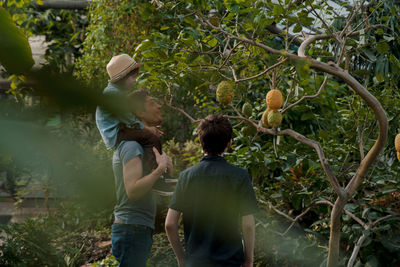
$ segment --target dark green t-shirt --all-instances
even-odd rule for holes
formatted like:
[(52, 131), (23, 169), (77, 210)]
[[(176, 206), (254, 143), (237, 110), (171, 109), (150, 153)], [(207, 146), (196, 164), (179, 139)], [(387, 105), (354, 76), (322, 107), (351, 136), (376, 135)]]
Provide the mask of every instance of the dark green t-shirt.
[(220, 266), (239, 265), (243, 263), (244, 257), (240, 225), (241, 217), (258, 212), (257, 203), (249, 175), (244, 169), (228, 164), (224, 158), (219, 156), (204, 156), (200, 163), (186, 170), (181, 173), (169, 207), (183, 213), (184, 232), (187, 258), (187, 264), (194, 266)]

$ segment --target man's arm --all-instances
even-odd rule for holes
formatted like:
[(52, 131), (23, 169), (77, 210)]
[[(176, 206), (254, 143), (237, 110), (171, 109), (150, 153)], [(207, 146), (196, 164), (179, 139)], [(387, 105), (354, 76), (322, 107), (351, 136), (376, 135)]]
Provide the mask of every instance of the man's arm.
[(247, 215), (242, 217), (242, 230), (244, 242), (245, 250), (245, 261), (242, 266), (245, 267), (251, 267), (253, 266), (254, 256), (254, 252), (255, 230), (255, 226), (254, 217), (251, 213), (251, 215)]
[(182, 245), (180, 241), (178, 230), (178, 224), (181, 213), (178, 211), (171, 209), (169, 209), (166, 217), (165, 226), (166, 233), (170, 243), (176, 256), (179, 267), (181, 267), (185, 266), (185, 254)]
[(124, 184), (127, 195), (130, 200), (135, 201), (139, 199), (149, 191), (157, 180), (167, 169), (168, 157), (165, 153), (161, 154), (156, 150), (158, 149), (153, 148), (158, 166), (155, 170), (146, 176), (142, 177), (143, 173), (142, 161), (139, 155), (130, 160), (124, 165), (123, 170)]

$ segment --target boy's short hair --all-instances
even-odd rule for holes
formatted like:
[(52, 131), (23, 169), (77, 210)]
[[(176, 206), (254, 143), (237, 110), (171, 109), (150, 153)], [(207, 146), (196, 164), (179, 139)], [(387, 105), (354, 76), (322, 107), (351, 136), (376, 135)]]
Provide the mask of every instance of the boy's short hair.
[(232, 138), (232, 126), (228, 119), (221, 115), (215, 114), (217, 115), (210, 115), (203, 119), (200, 124), (198, 128), (198, 132), (200, 141), (204, 152), (213, 155), (218, 155), (223, 153), (229, 142)]
[(133, 113), (140, 112), (144, 112), (146, 107), (145, 106), (147, 97), (150, 95), (147, 89), (143, 88), (141, 88), (132, 92), (127, 95), (129, 101), (129, 105), (130, 109)]

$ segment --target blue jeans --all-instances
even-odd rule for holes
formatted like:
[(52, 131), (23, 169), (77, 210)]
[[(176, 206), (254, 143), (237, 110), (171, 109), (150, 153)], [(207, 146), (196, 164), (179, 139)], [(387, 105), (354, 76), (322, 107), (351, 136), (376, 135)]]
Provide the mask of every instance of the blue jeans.
[(130, 225), (114, 223), (112, 226), (112, 253), (119, 262), (119, 266), (123, 267), (127, 266), (132, 267), (146, 267), (146, 262), (149, 256), (153, 240), (153, 230), (147, 226), (139, 225)]

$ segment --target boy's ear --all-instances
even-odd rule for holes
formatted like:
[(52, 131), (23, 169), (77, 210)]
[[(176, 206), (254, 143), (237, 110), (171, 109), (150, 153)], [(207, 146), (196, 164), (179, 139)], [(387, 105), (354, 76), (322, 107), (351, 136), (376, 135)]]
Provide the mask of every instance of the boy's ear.
[(232, 143), (232, 138), (231, 138), (226, 147), (225, 151), (226, 151), (231, 147)]

